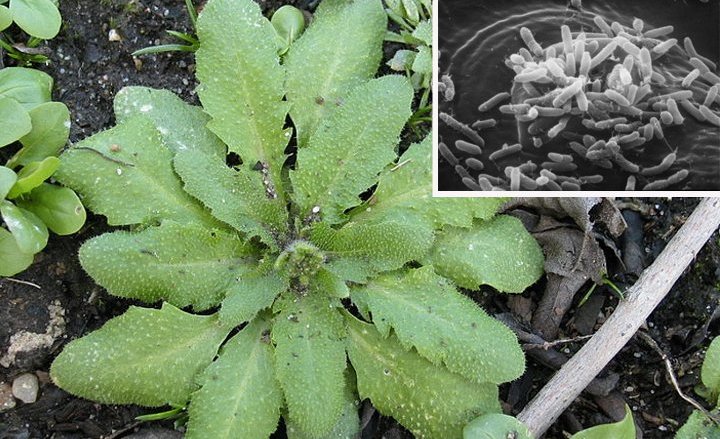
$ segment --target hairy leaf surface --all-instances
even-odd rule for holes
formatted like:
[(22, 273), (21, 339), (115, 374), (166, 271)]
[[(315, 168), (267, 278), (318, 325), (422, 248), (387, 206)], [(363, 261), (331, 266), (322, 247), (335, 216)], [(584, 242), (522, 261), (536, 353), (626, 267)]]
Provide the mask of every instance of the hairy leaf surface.
[(187, 439), (204, 439), (267, 438), (276, 428), (284, 401), (281, 389), (275, 377), (273, 365), (273, 350), (269, 342), (269, 325), (262, 319), (258, 318), (233, 337), (223, 346), (219, 358), (203, 372), (199, 381), (202, 387), (193, 395), (189, 409), (190, 419), (188, 423)]
[(385, 338), (371, 325), (362, 322), (351, 316), (347, 316), (349, 326), (348, 353), (357, 375), (358, 390), (361, 398), (370, 398), (377, 409), (385, 415), (392, 416), (419, 437), (443, 439), (461, 437), (463, 425), (481, 414), (501, 412), (496, 385), (489, 383), (475, 383), (435, 365), (418, 355), (414, 350), (406, 351), (393, 335)]
[(438, 365), (445, 364), (449, 370), (479, 383), (501, 383), (513, 380), (524, 372), (524, 356), (513, 333), (501, 323), (490, 317), (470, 299), (462, 295), (444, 278), (434, 273), (433, 268), (429, 267), (385, 274), (353, 289), (351, 293), (353, 301), (365, 304), (372, 314), (373, 321), (377, 329), (384, 337), (389, 337), (391, 327), (406, 350), (415, 347), (418, 353)]
[(285, 394), (290, 420), (304, 432), (313, 436), (321, 436), (329, 432), (337, 422), (343, 410), (344, 400), (343, 394), (345, 385), (343, 374), (346, 364), (345, 346), (343, 341), (345, 333), (343, 318), (336, 309), (330, 307), (326, 298), (313, 294), (300, 298), (284, 297), (276, 307), (281, 310), (273, 327), (272, 336), (276, 344), (275, 356), (277, 375)]
[(489, 219), (506, 200), (502, 198), (432, 198), (432, 140), (429, 135), (419, 144), (414, 144), (398, 159), (398, 165), (394, 165), (385, 170), (380, 177), (378, 188), (369, 201), (356, 209), (353, 213), (352, 220), (361, 221), (400, 211), (419, 213), (432, 222), (435, 228), (440, 228), (445, 225), (464, 227), (471, 227), (474, 218)]
[(288, 289), (288, 280), (274, 273), (256, 273), (252, 272), (238, 278), (228, 287), (226, 296), (219, 311), (220, 321), (227, 326), (235, 326), (251, 320), (262, 310), (271, 306), (277, 296)]
[(301, 214), (306, 215), (316, 206), (320, 207), (320, 214), (325, 222), (338, 223), (344, 210), (359, 204), (358, 195), (375, 184), (379, 172), (397, 156), (394, 149), (401, 131), (410, 114), (410, 105), (413, 95), (412, 89), (405, 78), (398, 76), (387, 76), (371, 80), (355, 88), (340, 107), (334, 111), (327, 122), (318, 129), (310, 140), (309, 146), (298, 151), (297, 170), (291, 173), (296, 202), (300, 205)]
[(211, 118), (201, 108), (189, 105), (171, 91), (138, 86), (128, 86), (120, 90), (117, 94), (114, 101), (114, 110), (118, 124), (139, 115), (143, 115), (151, 120), (156, 128), (160, 133), (166, 146), (173, 152), (192, 150), (219, 157), (224, 159), (227, 148), (217, 136), (205, 127)]
[(76, 395), (104, 403), (122, 404), (131, 403), (147, 406), (161, 406), (167, 404), (184, 405), (197, 386), (195, 382), (196, 376), (211, 362), (227, 332), (218, 325), (216, 316), (202, 316), (186, 313), (166, 303), (160, 310), (136, 307), (131, 307), (124, 314), (109, 321), (100, 329), (69, 343), (54, 361), (50, 373), (55, 384)]
[(346, 281), (362, 282), (369, 276), (375, 273), (397, 269), (409, 261), (422, 259), (433, 244), (434, 233), (429, 223), (419, 216), (398, 212), (394, 214), (389, 214), (376, 221), (358, 222), (350, 222), (336, 230), (324, 223), (318, 223), (312, 231), (311, 239), (320, 248), (326, 251), (329, 261), (327, 268)]
[(454, 281), (459, 286), (472, 289), (484, 284), (492, 286), (502, 292), (519, 293), (539, 279), (543, 272), (543, 256), (539, 245), (523, 226), (521, 222), (513, 217), (502, 215), (487, 221), (477, 221), (470, 229), (448, 228), (439, 233), (432, 251), (424, 262), (434, 265), (438, 273)]
[(351, 2), (339, 0), (324, 0), (319, 6), (312, 24), (297, 41), (292, 44), (286, 56), (285, 64), (288, 72), (287, 89), (288, 100), (291, 104), (290, 114), (298, 131), (298, 145), (305, 147), (320, 124), (338, 107), (351, 89), (374, 76), (382, 55), (382, 45), (387, 23), (387, 19), (380, 0), (362, 0)]
[(271, 182), (282, 199), (284, 193), (281, 189), (281, 169), (285, 159), (284, 149), (290, 139), (290, 132), (283, 129), (289, 104), (283, 101), (284, 93), (285, 70), (279, 63), (274, 29), (270, 23), (261, 13), (259, 6), (251, 0), (214, 0), (206, 5), (198, 19), (198, 34), (201, 44), (196, 54), (197, 76), (201, 84), (198, 93), (205, 110), (213, 118), (207, 126), (226, 143), (231, 151), (236, 152), (249, 168), (260, 162), (268, 167)]
[(287, 212), (281, 199), (268, 197), (263, 185), (261, 172), (244, 167), (234, 169), (227, 166), (223, 158), (211, 156), (199, 151), (186, 150), (177, 152), (174, 162), (176, 170), (184, 182), (184, 189), (199, 200), (210, 209), (215, 217), (247, 235), (248, 239), (256, 235), (272, 248), (277, 248), (277, 242), (287, 233)]
[[(677, 432), (674, 439), (704, 439), (720, 437), (720, 428), (714, 421), (698, 410), (694, 410), (685, 423)], [(713, 416), (718, 417), (720, 416), (720, 409), (716, 408), (710, 412)]]
[(713, 339), (713, 340), (707, 350), (701, 370), (701, 379), (703, 384), (709, 391), (709, 398), (705, 398), (714, 403), (715, 403), (720, 392), (720, 337)]
[(493, 439), (506, 438), (510, 437), (514, 439), (535, 439), (524, 424), (514, 417), (499, 413), (492, 413), (478, 417), (468, 424), (463, 430), (463, 439)]
[(166, 219), (184, 223), (197, 222), (216, 227), (220, 226), (202, 206), (183, 190), (181, 182), (172, 169), (172, 153), (164, 144), (160, 135), (148, 118), (134, 117), (113, 128), (81, 141), (62, 155), (62, 164), (54, 176), (61, 182), (82, 194), (84, 204), (94, 212), (107, 216), (109, 225), (124, 225), (145, 223)]
[(198, 310), (204, 310), (219, 303), (227, 289), (236, 278), (250, 271), (254, 266), (250, 251), (240, 240), (232, 235), (193, 224), (180, 224), (172, 222), (165, 222), (157, 227), (151, 227), (137, 233), (119, 231), (105, 234), (87, 241), (80, 249), (80, 261), (86, 271), (101, 285), (114, 295), (139, 299), (151, 303), (161, 299), (180, 307), (191, 305)]
[(354, 378), (349, 377), (350, 373), (346, 368), (345, 378), (347, 383), (344, 389), (344, 401), (342, 414), (330, 432), (324, 435), (319, 437), (306, 434), (303, 430), (294, 425), (292, 421), (286, 420), (286, 431), (289, 439), (349, 439), (358, 438), (360, 434), (360, 420), (358, 414), (359, 402), (357, 396), (357, 390), (354, 382)]

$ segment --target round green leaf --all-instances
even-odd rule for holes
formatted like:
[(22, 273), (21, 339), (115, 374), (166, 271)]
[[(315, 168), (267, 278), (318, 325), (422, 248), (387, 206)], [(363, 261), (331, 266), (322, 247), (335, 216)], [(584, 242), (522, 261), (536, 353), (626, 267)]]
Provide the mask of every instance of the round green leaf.
[(32, 128), (31, 119), (27, 112), (16, 100), (8, 97), (0, 97), (0, 148), (18, 140), (25, 135), (30, 132)]
[(603, 424), (583, 430), (573, 435), (570, 439), (604, 439), (608, 438), (619, 439), (635, 439), (636, 435), (636, 429), (631, 410), (626, 404), (625, 409), (626, 414), (623, 420), (615, 423)]
[(19, 141), (25, 146), (8, 162), (8, 166), (13, 167), (20, 165), (27, 166), (30, 162), (39, 161), (51, 156), (57, 156), (68, 140), (70, 125), (70, 116), (68, 108), (62, 102), (46, 102), (32, 109), (29, 113), (32, 123), (32, 130)]
[(13, 20), (12, 14), (10, 10), (5, 6), (0, 6), (0, 31), (4, 30), (12, 24)]
[(13, 186), (17, 180), (17, 176), (14, 171), (4, 166), (0, 166), (0, 200), (4, 199), (7, 194)]
[(51, 176), (56, 171), (60, 164), (60, 160), (56, 157), (48, 157), (40, 162), (32, 162), (23, 168), (18, 174), (18, 179), (16, 183), (6, 197), (12, 199), (29, 192), (40, 185)]
[(512, 437), (518, 439), (534, 439), (526, 426), (514, 417), (502, 414), (493, 413), (481, 416), (475, 419), (465, 426), (463, 430), (463, 439), (491, 439)]
[(19, 248), (15, 239), (11, 233), (0, 226), (0, 276), (11, 276), (20, 272), (29, 266), (33, 261), (33, 255), (31, 254), (22, 252)]
[(8, 97), (14, 99), (28, 111), (40, 104), (51, 100), (51, 92), (53, 85), (53, 79), (47, 74), (38, 70), (20, 67), (8, 67), (0, 70), (0, 97)]
[(39, 252), (46, 246), (48, 238), (48, 231), (41, 219), (31, 212), (18, 207), (7, 201), (2, 201), (0, 205), (0, 213), (6, 225), (14, 237), (18, 248), (22, 253), (34, 254)]
[(271, 22), (282, 44), (281, 48), (283, 52), (302, 34), (305, 28), (305, 19), (303, 13), (296, 7), (289, 5), (283, 5), (272, 15)]
[(11, 0), (10, 7), (15, 23), (24, 31), (32, 36), (43, 39), (50, 39), (55, 37), (59, 32), (62, 20), (60, 13), (56, 5), (50, 0)]
[(68, 188), (43, 183), (42, 185), (34, 189), (26, 199), (18, 200), (18, 205), (23, 208), (30, 211), (39, 217), (46, 225), (50, 230), (59, 235), (67, 235), (77, 232), (82, 226), (86, 219), (86, 212), (81, 202), (75, 192)]

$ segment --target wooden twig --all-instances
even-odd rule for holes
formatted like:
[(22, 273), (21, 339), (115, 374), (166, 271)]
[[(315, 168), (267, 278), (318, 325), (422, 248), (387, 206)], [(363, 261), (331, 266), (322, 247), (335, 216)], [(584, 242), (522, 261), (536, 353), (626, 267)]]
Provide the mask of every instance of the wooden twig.
[(552, 341), (546, 341), (542, 343), (532, 344), (534, 343), (528, 343), (523, 345), (523, 349), (527, 350), (532, 349), (540, 349), (547, 350), (552, 347), (563, 344), (567, 344), (582, 341), (588, 339), (592, 337), (591, 335), (584, 335), (571, 338), (560, 339)]
[(708, 239), (720, 224), (720, 198), (704, 198), (685, 223), (650, 267), (645, 270), (635, 284), (628, 290), (625, 301), (621, 301), (614, 312), (596, 333), (552, 378), (518, 416), (519, 420), (525, 423), (534, 437), (540, 437), (557, 419), (561, 414), (631, 338), (650, 314), (665, 296)]

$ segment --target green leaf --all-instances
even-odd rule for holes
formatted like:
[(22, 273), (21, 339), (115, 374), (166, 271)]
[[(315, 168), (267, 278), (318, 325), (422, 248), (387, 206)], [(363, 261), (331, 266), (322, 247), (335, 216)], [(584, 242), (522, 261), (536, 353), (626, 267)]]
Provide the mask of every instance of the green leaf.
[(433, 32), (431, 20), (427, 19), (429, 20), (424, 20), (419, 23), (412, 32), (412, 36), (423, 42), (426, 46), (432, 46), (433, 41), (432, 40)]
[(600, 425), (583, 430), (571, 436), (571, 439), (604, 439), (608, 438), (619, 439), (633, 439), (636, 437), (635, 424), (633, 420), (633, 416), (630, 409), (626, 404), (625, 409), (626, 414), (623, 420), (615, 423)]
[(270, 184), (279, 197), (283, 198), (281, 171), (286, 158), (284, 150), (290, 138), (290, 132), (283, 129), (289, 104), (283, 100), (284, 94), (285, 70), (279, 63), (275, 39), (275, 30), (267, 19), (262, 16), (259, 6), (253, 0), (210, 0), (204, 8), (198, 19), (198, 34), (201, 48), (196, 52), (197, 74), (200, 84), (198, 94), (206, 112), (213, 118), (207, 126), (226, 143), (230, 150), (237, 153), (247, 167), (251, 168), (259, 162), (268, 169)]
[(326, 295), (332, 298), (336, 298), (341, 299), (349, 297), (349, 289), (343, 279), (329, 270), (322, 268), (315, 275), (309, 288), (311, 291)]
[(4, 200), (7, 194), (14, 185), (17, 180), (17, 174), (11, 169), (4, 166), (0, 166), (0, 200)]
[(31, 119), (27, 112), (17, 101), (9, 97), (4, 97), (0, 96), (0, 148), (18, 140), (28, 133), (32, 130), (32, 124)]
[(80, 260), (83, 267), (96, 281), (114, 295), (139, 299), (149, 303), (163, 299), (180, 308), (191, 304), (196, 310), (204, 310), (219, 303), (231, 282), (250, 270), (254, 261), (248, 248), (237, 238), (232, 235), (195, 224), (181, 224), (167, 221), (156, 227), (151, 227), (136, 233), (121, 231), (105, 234), (87, 241), (80, 249)]
[[(288, 71), (287, 86), (288, 101), (292, 104), (290, 113), (298, 132), (298, 145), (304, 147), (318, 128), (338, 107), (352, 89), (375, 76), (382, 56), (382, 42), (388, 22), (380, 0), (362, 0), (351, 2), (339, 0), (324, 0), (319, 6), (313, 22), (301, 37), (289, 49), (285, 62)], [(372, 104), (364, 109), (360, 114), (376, 106)], [(389, 109), (385, 115), (394, 114)]]
[(416, 52), (409, 50), (397, 50), (392, 59), (387, 62), (387, 66), (394, 71), (403, 72), (410, 69), (415, 58)]
[[(707, 439), (720, 437), (720, 427), (713, 420), (706, 416), (700, 411), (694, 410), (685, 423), (677, 432), (674, 439)], [(720, 416), (720, 410), (717, 408), (710, 413), (717, 418)]]
[(358, 407), (360, 402), (357, 398), (357, 391), (354, 383), (354, 379), (350, 376), (349, 369), (346, 369), (345, 378), (347, 384), (344, 389), (344, 402), (342, 414), (333, 428), (326, 434), (319, 437), (306, 434), (303, 430), (294, 425), (292, 421), (286, 419), (286, 432), (289, 439), (354, 439), (360, 437), (360, 420), (358, 414)]
[(273, 349), (269, 342), (269, 324), (260, 317), (247, 326), (224, 345), (218, 359), (203, 372), (199, 380), (202, 387), (193, 395), (189, 410), (190, 415), (186, 439), (202, 438), (224, 439), (245, 438), (267, 438), (276, 428), (280, 415), (280, 410), (284, 403), (282, 392), (274, 375), (273, 358)]
[(7, 67), (0, 70), (0, 98), (5, 97), (12, 98), (22, 105), (25, 110), (29, 111), (38, 105), (47, 102), (51, 101), (51, 93), (53, 86), (53, 79), (47, 74), (41, 71), (34, 69), (18, 67)]
[(183, 181), (185, 191), (197, 198), (212, 211), (214, 217), (228, 224), (237, 230), (247, 234), (248, 239), (254, 236), (259, 236), (261, 240), (276, 250), (278, 241), (282, 242), (287, 231), (287, 211), (281, 199), (269, 196), (263, 183), (263, 173), (244, 167), (234, 169), (226, 166), (224, 158), (214, 157), (198, 151), (184, 150), (177, 153), (174, 162), (176, 171)]
[(12, 276), (22, 271), (31, 265), (33, 261), (33, 254), (22, 252), (18, 246), (15, 237), (9, 232), (0, 226), (0, 276)]
[(262, 310), (271, 306), (277, 296), (288, 289), (288, 281), (274, 273), (250, 273), (237, 279), (228, 287), (226, 296), (222, 303), (219, 313), (221, 323), (231, 327), (236, 326), (251, 320)]
[(313, 135), (309, 146), (298, 151), (296, 170), (291, 172), (295, 199), (300, 206), (302, 215), (307, 215), (318, 205), (324, 221), (338, 224), (342, 219), (343, 210), (360, 204), (358, 195), (376, 183), (378, 173), (397, 156), (394, 149), (401, 131), (410, 114), (410, 106), (413, 96), (412, 89), (404, 77), (397, 76), (387, 76), (371, 80), (353, 90), (345, 101)]
[(56, 157), (48, 157), (38, 162), (32, 162), (22, 168), (18, 175), (18, 179), (13, 187), (7, 195), (7, 199), (12, 199), (27, 193), (36, 188), (53, 175), (60, 165), (60, 160)]
[(343, 372), (346, 367), (346, 359), (344, 342), (345, 330), (342, 317), (335, 308), (329, 307), (327, 299), (318, 295), (310, 295), (293, 300), (293, 296), (282, 298), (276, 308), (281, 310), (273, 327), (272, 338), (276, 344), (275, 359), (277, 377), (283, 388), (288, 407), (290, 420), (305, 433), (314, 436), (322, 436), (331, 430), (341, 415), (344, 403), (343, 395), (345, 383), (343, 377)]
[(212, 361), (220, 345), (227, 335), (227, 331), (217, 324), (216, 316), (203, 316), (187, 313), (165, 303), (160, 310), (132, 306), (124, 314), (109, 321), (100, 329), (69, 343), (54, 361), (50, 373), (56, 385), (72, 394), (104, 403), (121, 404), (137, 404), (145, 406), (184, 405), (197, 387), (196, 380), (198, 374)]
[(297, 8), (291, 5), (284, 5), (277, 9), (273, 14), (271, 18), (271, 22), (276, 32), (279, 39), (282, 43), (281, 50), (286, 51), (293, 42), (301, 35), (305, 28), (305, 20), (303, 12)]
[(709, 390), (710, 398), (705, 398), (715, 404), (720, 393), (720, 338), (714, 338), (707, 350), (701, 370), (701, 379), (704, 386)]
[(20, 140), (24, 147), (7, 163), (11, 168), (19, 165), (26, 166), (33, 162), (40, 161), (51, 156), (57, 156), (65, 145), (68, 139), (70, 128), (70, 116), (68, 108), (63, 103), (55, 102), (46, 102), (32, 109), (29, 113), (32, 123), (32, 130)]
[(364, 304), (370, 311), (376, 328), (385, 337), (389, 337), (391, 327), (406, 350), (415, 347), (419, 354), (437, 365), (444, 365), (451, 371), (477, 382), (501, 383), (514, 380), (524, 372), (524, 356), (515, 336), (506, 326), (489, 316), (470, 299), (462, 295), (444, 278), (434, 273), (432, 267), (389, 273), (372, 280), (351, 290), (353, 300)]
[(12, 11), (14, 22), (24, 31), (31, 36), (42, 39), (52, 39), (58, 34), (62, 21), (60, 13), (55, 3), (51, 0), (12, 0), (10, 3), (10, 10)]
[(534, 439), (527, 427), (521, 422), (514, 417), (498, 413), (494, 413), (481, 416), (475, 419), (463, 428), (463, 439), (503, 439), (511, 437), (515, 439)]
[(543, 272), (543, 254), (537, 242), (525, 229), (520, 221), (513, 217), (502, 215), (487, 221), (477, 221), (473, 227), (468, 229), (448, 228), (438, 234), (434, 247), (424, 262), (433, 265), (439, 274), (452, 280), (459, 286), (470, 289), (475, 289), (480, 285), (489, 285), (502, 292), (519, 293), (539, 279)]
[(171, 91), (138, 86), (130, 86), (122, 88), (117, 94), (114, 101), (114, 110), (118, 124), (139, 115), (143, 115), (152, 121), (155, 127), (160, 133), (166, 147), (174, 152), (190, 150), (195, 151), (200, 151), (206, 154), (224, 158), (226, 153), (226, 147), (218, 137), (205, 127), (211, 118), (199, 107), (193, 106), (186, 103)]
[(369, 398), (380, 413), (393, 417), (418, 437), (443, 439), (461, 437), (463, 426), (477, 416), (488, 413), (499, 413), (498, 390), (495, 384), (473, 382), (433, 364), (420, 356), (414, 350), (406, 351), (393, 335), (385, 339), (373, 326), (346, 315), (349, 326), (348, 353), (357, 375), (358, 390), (361, 398)]
[(434, 234), (429, 223), (417, 215), (396, 212), (395, 214), (388, 214), (377, 220), (348, 223), (336, 231), (325, 223), (318, 223), (312, 230), (311, 239), (319, 248), (325, 251), (328, 258), (328, 269), (345, 280), (361, 282), (374, 273), (398, 269), (408, 262), (424, 257), (433, 244)]
[(50, 230), (59, 235), (68, 235), (76, 232), (84, 225), (86, 218), (86, 212), (75, 192), (68, 188), (43, 183), (42, 185), (34, 189), (27, 196), (17, 200), (17, 205), (37, 215)]
[(202, 206), (183, 190), (181, 182), (172, 169), (172, 154), (165, 146), (158, 132), (148, 118), (134, 117), (113, 128), (81, 141), (61, 155), (62, 163), (55, 176), (57, 180), (81, 194), (83, 202), (93, 212), (107, 216), (109, 225), (124, 225), (146, 223), (167, 219), (182, 223), (197, 222), (213, 227), (221, 227)]
[(403, 8), (404, 12), (403, 16), (408, 19), (412, 23), (418, 23), (420, 18), (419, 16), (419, 12), (414, 0), (403, 0), (401, 1)]
[(40, 252), (46, 246), (49, 235), (47, 228), (43, 223), (41, 219), (31, 212), (16, 206), (10, 202), (5, 200), (0, 200), (0, 214), (10, 232), (16, 240), (18, 248), (22, 253), (33, 254)]
[(393, 212), (410, 212), (421, 215), (431, 221), (437, 230), (445, 225), (464, 227), (471, 227), (474, 218), (487, 219), (492, 217), (506, 200), (502, 198), (433, 198), (432, 193), (432, 140), (429, 135), (419, 144), (412, 144), (400, 158), (397, 165), (391, 166), (382, 173), (377, 189), (369, 201), (352, 211), (351, 219), (359, 222), (381, 217)]
[(412, 71), (428, 75), (432, 74), (432, 53), (430, 48), (426, 46), (422, 46), (418, 48), (418, 52), (413, 61), (411, 69)]
[(13, 20), (12, 12), (5, 6), (0, 6), (0, 32), (6, 29), (12, 24)]

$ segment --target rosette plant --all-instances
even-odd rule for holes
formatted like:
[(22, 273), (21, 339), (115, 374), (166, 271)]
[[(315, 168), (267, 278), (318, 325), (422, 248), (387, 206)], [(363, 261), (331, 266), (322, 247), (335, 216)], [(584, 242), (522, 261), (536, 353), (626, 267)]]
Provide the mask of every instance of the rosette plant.
[(118, 125), (78, 143), (62, 155), (58, 179), (79, 192), (90, 209), (125, 229), (90, 239), (80, 250), (80, 261), (88, 273), (112, 294), (163, 306), (131, 308), (96, 331), (68, 344), (51, 367), (52, 380), (69, 392), (101, 402), (186, 407), (188, 438), (262, 438), (275, 431), (282, 416), (289, 437), (347, 437), (358, 432), (357, 399), (368, 397), (379, 411), (394, 417), (420, 437), (460, 437), (464, 424), (482, 413), (500, 412), (496, 385), (518, 377), (524, 369), (523, 355), (513, 333), (457, 290), (486, 284), (505, 292), (520, 292), (542, 275), (542, 256), (538, 245), (515, 218), (495, 214), (502, 200), (435, 199), (431, 191), (431, 147), (429, 138), (398, 153), (398, 139), (411, 112), (413, 88), (402, 76), (374, 77), (380, 63), (387, 20), (380, 0), (323, 1), (311, 25), (280, 59), (274, 29), (252, 0), (209, 0), (198, 19), (199, 48), (196, 54), (201, 108), (188, 105), (169, 92), (131, 86), (119, 92), (114, 103)]

